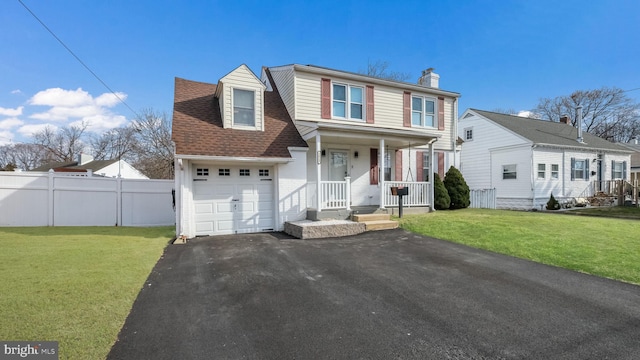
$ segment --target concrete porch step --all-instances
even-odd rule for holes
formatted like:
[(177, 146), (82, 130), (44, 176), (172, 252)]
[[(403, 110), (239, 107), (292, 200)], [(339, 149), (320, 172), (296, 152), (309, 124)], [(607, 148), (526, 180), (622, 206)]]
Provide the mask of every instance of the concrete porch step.
[(387, 220), (374, 220), (372, 221), (368, 221), (364, 222), (366, 230), (368, 231), (381, 230), (393, 229), (398, 228), (398, 223), (397, 221)]
[(380, 221), (381, 220), (390, 220), (390, 214), (377, 213), (375, 214), (356, 214), (352, 215), (353, 221), (358, 222)]

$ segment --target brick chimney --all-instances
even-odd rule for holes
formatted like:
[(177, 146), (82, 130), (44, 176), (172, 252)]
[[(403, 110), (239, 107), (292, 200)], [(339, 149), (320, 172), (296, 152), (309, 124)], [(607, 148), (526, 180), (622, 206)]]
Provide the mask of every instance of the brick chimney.
[(418, 84), (424, 86), (435, 88), (439, 88), (439, 80), (440, 76), (432, 71), (436, 70), (433, 68), (429, 68), (427, 69), (422, 71), (422, 75), (418, 80)]
[(565, 124), (570, 125), (570, 119), (568, 115), (564, 115), (560, 117), (560, 123), (564, 123)]

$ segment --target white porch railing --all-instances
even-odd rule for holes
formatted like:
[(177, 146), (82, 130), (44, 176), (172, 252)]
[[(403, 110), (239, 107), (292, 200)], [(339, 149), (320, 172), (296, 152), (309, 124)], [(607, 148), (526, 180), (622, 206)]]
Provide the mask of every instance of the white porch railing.
[(384, 181), (381, 185), (386, 189), (384, 193), (384, 206), (394, 207), (398, 205), (398, 197), (391, 194), (390, 187), (408, 187), (408, 195), (403, 197), (403, 207), (420, 206), (427, 206), (431, 204), (431, 195), (429, 189), (430, 182), (413, 182), (391, 181)]
[(321, 181), (321, 209), (345, 209), (350, 210), (350, 192), (351, 188), (350, 177), (346, 177), (344, 181)]

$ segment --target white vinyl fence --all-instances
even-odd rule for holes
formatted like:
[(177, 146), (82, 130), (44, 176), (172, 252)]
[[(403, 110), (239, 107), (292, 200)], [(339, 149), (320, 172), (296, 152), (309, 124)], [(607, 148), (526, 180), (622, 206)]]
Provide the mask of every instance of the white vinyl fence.
[(470, 208), (479, 208), (496, 209), (496, 189), (494, 188), (492, 189), (482, 189), (470, 190)]
[(80, 177), (54, 173), (28, 172), (0, 172), (0, 226), (158, 226), (175, 224), (175, 216), (172, 191), (174, 184), (173, 180), (149, 180), (95, 177)]

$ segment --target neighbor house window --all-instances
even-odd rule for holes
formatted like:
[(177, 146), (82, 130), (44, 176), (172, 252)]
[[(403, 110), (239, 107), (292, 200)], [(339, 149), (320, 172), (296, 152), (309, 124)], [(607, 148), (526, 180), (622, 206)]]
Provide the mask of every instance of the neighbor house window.
[(557, 164), (552, 164), (551, 167), (551, 178), (554, 179), (558, 179), (559, 177), (559, 165)]
[(473, 139), (473, 128), (467, 128), (464, 130), (465, 136), (464, 140), (467, 141), (472, 141)]
[(538, 170), (537, 175), (538, 179), (545, 179), (546, 168), (546, 164), (538, 164)]
[(412, 96), (412, 126), (430, 127), (434, 127), (435, 111), (435, 99), (416, 96)]
[(364, 118), (363, 109), (364, 89), (360, 87), (342, 84), (333, 84), (333, 97), (332, 101), (333, 115), (335, 117), (348, 119), (363, 120)]
[(233, 125), (250, 126), (255, 126), (255, 116), (254, 95), (254, 91), (243, 90), (239, 89), (233, 89)]
[(612, 172), (611, 174), (612, 180), (619, 179), (625, 179), (626, 177), (626, 162), (622, 162), (612, 161)]
[(391, 181), (391, 157), (389, 151), (385, 152), (384, 175), (384, 180), (387, 181)]
[(589, 180), (589, 159), (579, 159), (571, 158), (571, 180)]
[(429, 167), (430, 163), (429, 158), (430, 158), (428, 154), (423, 154), (422, 160), (422, 167), (423, 181), (428, 182), (430, 178), (430, 169)]
[(503, 179), (517, 179), (516, 166), (515, 164), (511, 164), (509, 165), (504, 165), (502, 166), (503, 172)]

